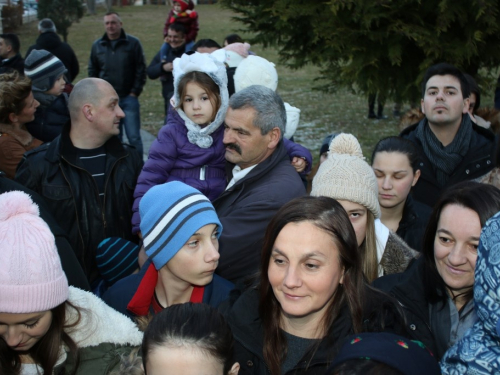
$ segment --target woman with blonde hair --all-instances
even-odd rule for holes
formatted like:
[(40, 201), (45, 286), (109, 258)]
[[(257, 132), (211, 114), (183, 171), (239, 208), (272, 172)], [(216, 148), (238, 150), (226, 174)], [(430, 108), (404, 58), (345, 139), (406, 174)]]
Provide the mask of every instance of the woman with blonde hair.
[(330, 145), (328, 157), (321, 165), (313, 181), (311, 196), (326, 196), (337, 200), (347, 212), (355, 231), (364, 274), (370, 282), (382, 275), (404, 272), (411, 260), (419, 254), (410, 248), (402, 239), (388, 229), (380, 220), (381, 212), (378, 197), (378, 187), (375, 175), (372, 169), (364, 159), (359, 143), (353, 135), (343, 133), (334, 138)]

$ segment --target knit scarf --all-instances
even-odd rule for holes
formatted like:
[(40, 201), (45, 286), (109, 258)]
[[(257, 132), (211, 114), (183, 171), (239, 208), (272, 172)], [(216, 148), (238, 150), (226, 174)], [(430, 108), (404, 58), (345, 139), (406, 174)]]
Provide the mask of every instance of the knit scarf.
[(473, 135), (472, 125), (468, 115), (464, 115), (456, 136), (450, 144), (444, 147), (434, 134), (430, 128), (426, 117), (418, 125), (416, 131), (416, 137), (421, 142), (423, 150), (426, 156), (435, 167), (437, 181), (442, 188), (445, 185), (456, 168), (463, 159), (469, 149), (472, 133)]

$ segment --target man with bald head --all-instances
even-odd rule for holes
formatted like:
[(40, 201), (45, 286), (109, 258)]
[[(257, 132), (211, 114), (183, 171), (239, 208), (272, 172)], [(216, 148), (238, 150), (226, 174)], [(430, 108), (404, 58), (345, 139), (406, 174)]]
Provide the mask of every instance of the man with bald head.
[(62, 134), (53, 141), (25, 154), (16, 174), (16, 180), (44, 197), (58, 223), (66, 232), (69, 240), (92, 286), (96, 285), (101, 278), (97, 270), (95, 255), (97, 246), (103, 239), (114, 236), (134, 240), (131, 234), (131, 219), (134, 188), (142, 166), (142, 156), (133, 148), (121, 143), (118, 137), (120, 120), (125, 116), (119, 105), (119, 98), (116, 92), (108, 82), (97, 78), (86, 78), (76, 84), (69, 99), (70, 122), (63, 129)]

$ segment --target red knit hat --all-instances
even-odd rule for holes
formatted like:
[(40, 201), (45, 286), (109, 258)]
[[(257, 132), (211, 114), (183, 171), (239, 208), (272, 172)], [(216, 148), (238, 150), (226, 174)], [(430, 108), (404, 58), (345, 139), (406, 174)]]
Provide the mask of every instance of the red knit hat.
[(180, 4), (182, 11), (183, 12), (187, 10), (189, 5), (189, 0), (174, 0), (174, 2), (176, 2)]

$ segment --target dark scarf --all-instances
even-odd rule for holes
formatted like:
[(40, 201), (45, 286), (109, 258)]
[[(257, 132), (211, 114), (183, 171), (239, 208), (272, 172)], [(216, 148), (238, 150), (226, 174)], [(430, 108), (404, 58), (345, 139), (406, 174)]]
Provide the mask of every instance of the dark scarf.
[(421, 142), (423, 150), (426, 156), (435, 167), (436, 175), (437, 180), (441, 187), (445, 185), (456, 168), (463, 159), (469, 149), (471, 138), (473, 132), (470, 118), (467, 114), (462, 116), (462, 121), (456, 135), (451, 143), (445, 147), (440, 142), (429, 127), (428, 121), (425, 117), (419, 124), (416, 130), (416, 137)]

